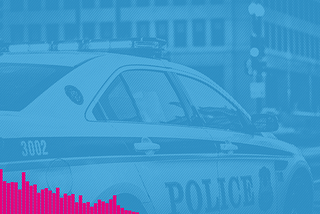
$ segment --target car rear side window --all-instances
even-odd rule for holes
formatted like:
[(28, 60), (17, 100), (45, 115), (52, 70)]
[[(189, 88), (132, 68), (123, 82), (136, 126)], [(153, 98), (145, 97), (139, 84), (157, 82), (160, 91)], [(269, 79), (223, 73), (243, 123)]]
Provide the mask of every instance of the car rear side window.
[(93, 114), (98, 121), (112, 120), (127, 121), (139, 121), (140, 119), (135, 108), (126, 88), (123, 82), (119, 76), (111, 83), (111, 84), (103, 94), (93, 109)]
[(224, 97), (217, 91), (206, 84), (192, 78), (186, 77), (187, 76), (178, 75), (179, 78), (190, 98), (192, 103), (195, 107), (200, 115), (206, 123), (205, 125), (208, 127), (222, 129), (237, 131), (241, 131), (244, 130), (243, 121), (240, 114), (238, 109), (228, 100)]
[(45, 65), (27, 64), (9, 63), (0, 63), (0, 111), (20, 111), (28, 105), (46, 90), (73, 69), (72, 67), (57, 66)]
[(151, 123), (185, 124), (189, 123), (188, 122), (188, 118), (185, 113), (183, 106), (165, 73), (156, 71), (143, 70), (125, 71), (122, 75), (131, 93), (135, 103), (144, 122)]

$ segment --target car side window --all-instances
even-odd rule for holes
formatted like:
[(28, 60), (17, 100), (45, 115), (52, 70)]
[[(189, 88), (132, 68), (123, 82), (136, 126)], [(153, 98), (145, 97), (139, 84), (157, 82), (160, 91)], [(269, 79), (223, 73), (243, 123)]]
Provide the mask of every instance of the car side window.
[(186, 76), (178, 75), (178, 77), (185, 89), (192, 103), (197, 110), (200, 115), (205, 121), (205, 126), (213, 128), (223, 129), (236, 131), (240, 131), (244, 130), (241, 115), (238, 110), (234, 105), (218, 92), (214, 89), (208, 85), (195, 79)]
[(149, 123), (158, 123), (181, 124), (188, 124), (188, 118), (179, 99), (167, 77), (165, 73), (156, 71), (138, 70), (133, 70), (131, 71), (125, 71), (122, 75), (130, 91), (138, 109), (143, 121)]
[(135, 108), (131, 98), (130, 97), (121, 78), (118, 76), (111, 84), (103, 94), (93, 109), (93, 114), (98, 121), (112, 120), (127, 121), (139, 121), (140, 119)]

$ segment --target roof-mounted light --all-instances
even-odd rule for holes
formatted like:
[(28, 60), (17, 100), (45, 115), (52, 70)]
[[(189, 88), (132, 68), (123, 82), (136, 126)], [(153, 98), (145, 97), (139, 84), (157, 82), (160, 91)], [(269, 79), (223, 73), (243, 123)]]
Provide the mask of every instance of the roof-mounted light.
[(68, 42), (64, 43), (58, 43), (57, 48), (58, 51), (75, 51), (79, 50), (79, 43), (77, 42), (73, 42), (67, 43)]
[(132, 48), (132, 41), (130, 40), (121, 41), (113, 40), (115, 41), (110, 41), (110, 49), (127, 49)]

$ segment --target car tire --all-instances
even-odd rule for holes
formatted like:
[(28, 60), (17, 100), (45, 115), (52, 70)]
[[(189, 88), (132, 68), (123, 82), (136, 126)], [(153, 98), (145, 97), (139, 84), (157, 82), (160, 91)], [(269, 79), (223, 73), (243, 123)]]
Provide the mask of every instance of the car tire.
[(297, 175), (301, 173), (297, 173), (293, 178), (289, 187), (285, 203), (284, 212), (284, 214), (312, 214), (313, 200), (313, 187), (312, 180), (307, 176), (301, 175)]

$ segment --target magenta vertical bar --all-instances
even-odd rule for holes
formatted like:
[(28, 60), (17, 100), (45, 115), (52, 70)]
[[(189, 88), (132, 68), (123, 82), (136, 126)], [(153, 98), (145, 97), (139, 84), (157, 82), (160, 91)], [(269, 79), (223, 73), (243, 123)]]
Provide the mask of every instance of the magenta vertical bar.
[(83, 214), (87, 214), (86, 209), (86, 203), (83, 203)]
[(48, 199), (49, 210), (49, 214), (52, 214), (52, 192), (50, 189)]
[(128, 214), (128, 212), (129, 211), (125, 210), (125, 214)]
[(63, 199), (64, 203), (63, 201), (64, 207), (64, 214), (65, 214), (69, 213), (67, 211), (67, 194), (65, 193), (63, 197)]
[(6, 196), (7, 198), (6, 193), (6, 181), (3, 181), (3, 214), (6, 214)]
[(101, 205), (101, 200), (98, 200), (98, 214), (102, 214), (101, 210), (102, 206), (101, 208), (102, 203)]
[(116, 203), (117, 198), (116, 200), (116, 195), (113, 195), (113, 206), (112, 204), (113, 208), (113, 214), (116, 214), (117, 209), (116, 206), (117, 206)]
[(38, 213), (37, 206), (37, 185), (35, 185), (37, 184), (33, 185), (33, 193), (34, 197), (33, 195), (34, 205), (34, 209), (33, 207), (34, 211), (34, 214), (39, 214), (41, 213)]
[(77, 202), (75, 202), (75, 214), (79, 214), (79, 203)]
[(132, 214), (132, 210), (131, 212), (129, 209), (128, 214)]
[(3, 205), (2, 207), (3, 201), (3, 196), (2, 198), (3, 194), (3, 187), (2, 189), (3, 183), (3, 169), (0, 169), (0, 214), (3, 214), (1, 213), (6, 214), (4, 213), (3, 212)]
[(90, 214), (93, 214), (94, 212), (94, 207), (90, 207)]
[(113, 214), (113, 212), (112, 208), (113, 202), (111, 198), (109, 201), (109, 213), (112, 214)]
[(84, 214), (82, 212), (83, 208), (83, 204), (82, 199), (83, 201), (82, 197), (83, 199), (82, 195), (79, 195), (79, 214)]
[(63, 198), (59, 198), (60, 208), (60, 213), (58, 214), (63, 214), (64, 209), (62, 208), (64, 208), (63, 205), (64, 205), (63, 202)]
[(21, 191), (19, 188), (18, 190), (17, 205), (18, 205), (17, 210), (17, 214), (21, 214), (22, 207), (21, 200)]
[(41, 200), (40, 198), (41, 202), (41, 206), (40, 204), (41, 210), (41, 214), (45, 214), (45, 208), (44, 210), (45, 205), (44, 201), (45, 195), (45, 193), (43, 189), (41, 189), (41, 194), (40, 192)]
[(33, 203), (33, 186), (30, 186), (30, 214), (34, 214)]
[(109, 203), (106, 203), (106, 214), (107, 214), (111, 213), (109, 211)]
[(120, 214), (124, 214), (124, 208), (121, 208)]
[(94, 203), (94, 205), (93, 210), (94, 214), (97, 214), (97, 209), (98, 211), (97, 207), (98, 209), (97, 203)]
[(15, 205), (14, 198), (15, 200), (14, 194), (14, 190), (15, 190), (14, 186), (14, 182), (12, 182), (10, 183), (11, 193), (11, 213), (14, 214), (15, 214), (14, 205)]
[(26, 172), (22, 172), (22, 214), (25, 214), (26, 210), (25, 209), (26, 204), (25, 203), (25, 193), (26, 195), (25, 190), (26, 174)]
[(87, 202), (87, 214), (90, 214), (90, 210), (91, 206), (90, 208), (90, 202)]
[(7, 190), (7, 214), (10, 214), (10, 183), (7, 183), (7, 188), (6, 186)]
[(120, 214), (120, 205), (117, 205), (117, 214)]
[(56, 193), (52, 193), (52, 214), (56, 214)]
[(4, 207), (3, 212), (5, 214), (7, 214), (7, 201), (6, 203), (7, 199), (7, 185), (6, 181), (3, 181), (3, 209)]
[(67, 197), (68, 201), (68, 214), (71, 214), (71, 196), (69, 196)]
[(49, 214), (49, 201), (48, 196), (49, 198), (48, 188), (45, 188), (45, 200), (44, 198), (45, 202), (44, 200), (45, 210), (45, 214)]
[(18, 212), (18, 182), (16, 182), (15, 185), (15, 210), (17, 214)]
[(71, 214), (74, 214), (75, 213), (75, 209), (74, 211), (75, 207), (75, 196), (73, 193), (71, 196)]
[(60, 189), (58, 188), (56, 188), (56, 213), (54, 214), (59, 214), (59, 210), (60, 212), (59, 207), (59, 203), (60, 193)]
[(26, 181), (25, 188), (25, 192), (26, 196), (25, 194), (26, 204), (26, 214), (30, 214), (29, 199), (30, 201), (29, 186), (29, 181)]
[(37, 199), (37, 214), (41, 214), (41, 210), (40, 212), (41, 208), (41, 203), (40, 199), (41, 197), (41, 193), (37, 193), (36, 196), (37, 194), (36, 198), (37, 197), (36, 201)]
[(105, 211), (105, 202), (103, 200), (101, 206), (102, 206), (101, 211), (102, 214), (106, 214)]

